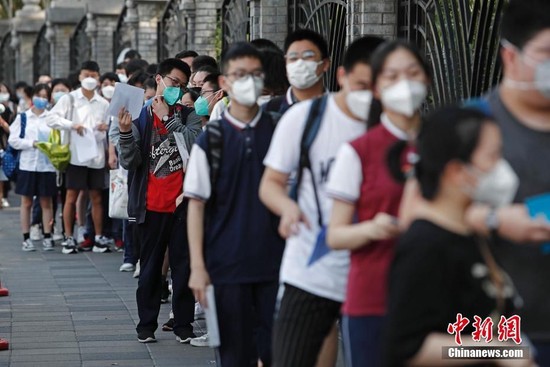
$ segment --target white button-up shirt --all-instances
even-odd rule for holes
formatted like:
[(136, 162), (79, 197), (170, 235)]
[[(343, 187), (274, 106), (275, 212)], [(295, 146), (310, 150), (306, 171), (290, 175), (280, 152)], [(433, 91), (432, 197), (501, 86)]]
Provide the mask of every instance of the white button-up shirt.
[[(98, 155), (95, 159), (85, 162), (80, 162), (77, 158), (76, 147), (73, 141), (70, 141), (71, 161), (71, 165), (83, 166), (95, 169), (100, 169), (105, 167), (106, 132), (98, 131), (97, 128), (101, 123), (107, 123), (106, 113), (110, 103), (102, 97), (96, 91), (92, 99), (88, 100), (83, 94), (81, 88), (70, 93), (73, 96), (74, 102), (73, 112), (71, 117), (71, 99), (69, 95), (64, 96), (59, 100), (51, 111), (56, 116), (48, 119), (48, 125), (53, 128), (64, 130), (73, 134), (77, 133), (71, 130), (74, 125), (81, 124), (90, 129), (94, 132), (97, 147)], [(66, 143), (66, 136), (62, 139)]]
[(8, 141), (13, 148), (21, 151), (19, 165), (19, 170), (34, 172), (55, 172), (55, 169), (47, 157), (35, 147), (33, 145), (35, 141), (48, 141), (51, 129), (46, 123), (47, 117), (51, 112), (45, 111), (39, 116), (35, 115), (30, 108), (25, 112), (26, 116), (26, 127), (23, 139), (19, 137), (21, 130), (21, 116), (19, 113), (10, 128), (10, 133)]

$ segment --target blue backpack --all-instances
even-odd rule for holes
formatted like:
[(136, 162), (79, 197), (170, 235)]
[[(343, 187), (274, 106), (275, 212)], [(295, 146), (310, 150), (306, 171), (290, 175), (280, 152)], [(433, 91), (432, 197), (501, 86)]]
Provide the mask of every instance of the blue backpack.
[[(16, 181), (19, 168), (20, 154), (20, 150), (17, 150), (8, 144), (2, 160), (2, 168), (4, 173), (8, 179), (12, 181)], [(21, 128), (19, 138), (23, 139), (25, 135), (26, 125), (26, 113), (20, 113), (21, 124)]]

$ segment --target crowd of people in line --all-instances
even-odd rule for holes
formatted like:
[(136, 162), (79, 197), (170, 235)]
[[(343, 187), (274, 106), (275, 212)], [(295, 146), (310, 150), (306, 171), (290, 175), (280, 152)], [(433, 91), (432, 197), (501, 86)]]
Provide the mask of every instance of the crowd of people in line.
[[(0, 121), (3, 140), (21, 153), (15, 193), (21, 195), (22, 251), (35, 251), (34, 241), (42, 240), (43, 251), (51, 251), (58, 240), (63, 253), (122, 251), (121, 271), (137, 271), (138, 341), (144, 343), (155, 342), (161, 302), (168, 301), (168, 273), (172, 283), (172, 313), (161, 329), (174, 332), (177, 341), (203, 347), (212, 344), (207, 334), (197, 338), (192, 327), (196, 314), (215, 305), (219, 337), (215, 356), (220, 367), (265, 366), (290, 367), (335, 366), (340, 334), (347, 367), (459, 365), (550, 366), (550, 298), (545, 284), (550, 276), (550, 222), (528, 204), (548, 197), (550, 181), (545, 158), (550, 156), (550, 3), (545, 0), (510, 0), (501, 23), (502, 82), (487, 94), (425, 112), (433, 77), (431, 67), (414, 45), (402, 40), (389, 41), (373, 36), (361, 36), (349, 45), (335, 75), (340, 90), (331, 94), (324, 85), (331, 64), (329, 46), (320, 34), (304, 28), (287, 35), (283, 50), (267, 39), (231, 44), (219, 64), (211, 57), (187, 50), (151, 66), (132, 50), (114, 72), (101, 74), (97, 62), (85, 62), (73, 80), (40, 78), (35, 86), (17, 83), (14, 96), (9, 86), (0, 83), (0, 100), (5, 110)], [(444, 359), (443, 348), (454, 346), (461, 331), (463, 346), (529, 347), (530, 356), (522, 359)], [(111, 219), (108, 215), (108, 168), (128, 171), (128, 220)], [(144, 88), (145, 101), (137, 120), (124, 108), (115, 116), (106, 115), (117, 82)], [(57, 171), (36, 145), (48, 139), (53, 128), (60, 130), (71, 149), (71, 161), (64, 173)], [(99, 154), (88, 162), (79, 161), (71, 134), (93, 133)], [(0, 173), (2, 205), (7, 206), (8, 179)], [(477, 318), (483, 320), (485, 343), (467, 336), (478, 331)], [(459, 328), (459, 315), (473, 322)], [(55, 224), (59, 205), (63, 223)], [(517, 334), (503, 333), (503, 329), (514, 327)]]

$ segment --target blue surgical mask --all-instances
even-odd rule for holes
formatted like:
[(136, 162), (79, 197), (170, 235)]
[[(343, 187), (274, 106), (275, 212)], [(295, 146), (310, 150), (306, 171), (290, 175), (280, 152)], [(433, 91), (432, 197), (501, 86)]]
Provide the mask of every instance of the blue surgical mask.
[(32, 100), (33, 104), (37, 109), (41, 109), (42, 110), (46, 109), (49, 103), (47, 99), (42, 97), (34, 96)]
[(200, 96), (194, 103), (195, 113), (199, 116), (209, 116), (209, 104), (208, 99), (207, 99), (202, 96)]

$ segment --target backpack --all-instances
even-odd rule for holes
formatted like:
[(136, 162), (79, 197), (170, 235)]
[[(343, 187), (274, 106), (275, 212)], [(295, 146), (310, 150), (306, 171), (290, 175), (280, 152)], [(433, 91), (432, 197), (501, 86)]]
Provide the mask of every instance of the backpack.
[[(16, 181), (18, 172), (19, 171), (20, 151), (15, 149), (10, 145), (8, 144), (6, 151), (4, 153), (2, 164), (2, 168), (7, 178), (11, 181)], [(20, 140), (24, 138), (25, 134), (27, 119), (26, 113), (20, 113), (21, 127), (19, 136)]]

